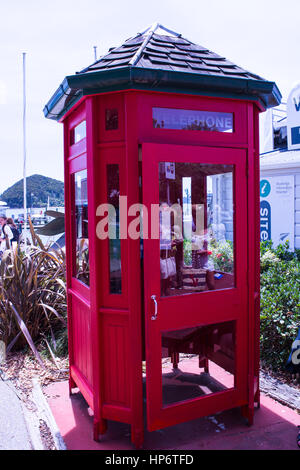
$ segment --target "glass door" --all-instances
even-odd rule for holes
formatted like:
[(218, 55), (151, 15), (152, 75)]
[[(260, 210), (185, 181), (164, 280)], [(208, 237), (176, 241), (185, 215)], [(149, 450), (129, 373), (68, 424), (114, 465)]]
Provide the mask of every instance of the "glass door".
[(143, 202), (146, 212), (151, 214), (148, 232), (144, 238), (144, 262), (146, 353), (147, 416), (149, 431), (247, 403), (247, 215), (246, 182), (246, 154), (243, 150), (151, 144), (144, 144), (142, 156), (143, 180)]

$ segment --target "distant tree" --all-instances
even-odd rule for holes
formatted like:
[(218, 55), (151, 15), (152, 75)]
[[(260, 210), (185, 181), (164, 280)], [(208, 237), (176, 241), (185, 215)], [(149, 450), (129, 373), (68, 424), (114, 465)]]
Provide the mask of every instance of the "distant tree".
[[(50, 197), (50, 206), (64, 206), (64, 183), (58, 180), (44, 176), (35, 174), (31, 176), (27, 177), (27, 207), (47, 207), (48, 197)], [(24, 203), (23, 198), (23, 179), (22, 179), (4, 191), (0, 198), (2, 200), (6, 202), (9, 207), (14, 208), (22, 207)]]

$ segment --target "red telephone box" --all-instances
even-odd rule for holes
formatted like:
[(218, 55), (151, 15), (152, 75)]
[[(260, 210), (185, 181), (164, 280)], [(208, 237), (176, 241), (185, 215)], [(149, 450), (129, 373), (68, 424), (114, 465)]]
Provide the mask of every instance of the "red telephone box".
[(241, 407), (242, 413), (252, 424), (255, 402), (259, 403), (259, 144), (258, 120), (259, 113), (280, 103), (280, 94), (275, 84), (246, 71), (214, 53), (185, 39), (160, 25), (155, 25), (110, 52), (82, 71), (66, 78), (44, 109), (45, 116), (64, 123), (65, 189), (70, 388), (78, 387), (94, 413), (94, 439), (105, 432), (108, 419), (131, 424), (133, 444), (142, 445), (144, 432), (143, 399), (146, 394), (147, 428), (151, 431), (235, 407)]

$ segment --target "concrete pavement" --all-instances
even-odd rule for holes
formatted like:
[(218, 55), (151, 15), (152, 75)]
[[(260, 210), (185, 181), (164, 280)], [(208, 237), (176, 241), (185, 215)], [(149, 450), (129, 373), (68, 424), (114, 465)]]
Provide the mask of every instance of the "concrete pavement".
[[(300, 425), (300, 415), (295, 411), (262, 394), (261, 399), (261, 407), (255, 411), (254, 425), (250, 427), (246, 426), (238, 409), (229, 410), (215, 415), (202, 418), (154, 432), (145, 431), (144, 449), (158, 450), (162, 449), (183, 450), (220, 450), (224, 449), (239, 450), (296, 450), (297, 425)], [(130, 441), (130, 425), (109, 421), (107, 434), (101, 438), (101, 442), (95, 442), (92, 437), (93, 421), (92, 413), (82, 396), (79, 392), (69, 397), (67, 381), (54, 383), (45, 387), (43, 391), (60, 432), (68, 450), (135, 450)], [(34, 442), (35, 438), (33, 430), (37, 425), (33, 423), (17, 394), (12, 383), (0, 377), (0, 450), (28, 450), (40, 448), (38, 443)]]
[(25, 420), (23, 407), (21, 402), (17, 395), (11, 382), (0, 379), (0, 450), (32, 450), (32, 440)]

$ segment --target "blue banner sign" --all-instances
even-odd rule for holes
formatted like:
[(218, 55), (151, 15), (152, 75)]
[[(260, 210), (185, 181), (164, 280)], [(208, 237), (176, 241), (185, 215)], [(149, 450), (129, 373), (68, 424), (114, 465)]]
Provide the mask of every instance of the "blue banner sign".
[(300, 144), (300, 126), (296, 127), (291, 128), (291, 133), (292, 145)]
[(271, 240), (271, 207), (269, 203), (265, 200), (264, 200), (260, 202), (260, 240), (263, 241)]
[(260, 197), (268, 197), (271, 191), (271, 186), (269, 181), (265, 179), (264, 179), (260, 181)]

